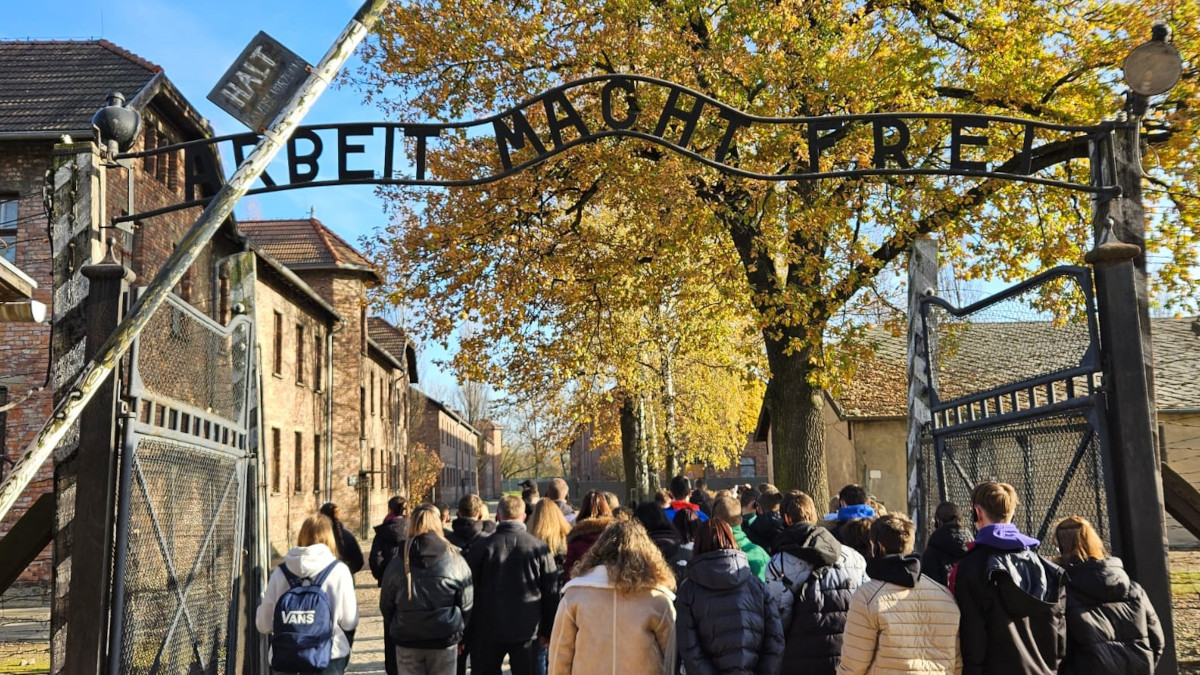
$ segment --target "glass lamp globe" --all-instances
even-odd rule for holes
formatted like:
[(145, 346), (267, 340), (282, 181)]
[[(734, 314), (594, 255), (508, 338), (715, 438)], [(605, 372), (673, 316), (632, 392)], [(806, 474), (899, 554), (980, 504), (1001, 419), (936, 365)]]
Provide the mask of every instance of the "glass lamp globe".
[(1166, 40), (1167, 34), (1164, 26), (1160, 32), (1160, 27), (1156, 26), (1154, 39), (1137, 47), (1126, 57), (1123, 66), (1125, 80), (1134, 92), (1143, 96), (1153, 96), (1167, 92), (1176, 84), (1182, 73), (1182, 59), (1177, 49)]

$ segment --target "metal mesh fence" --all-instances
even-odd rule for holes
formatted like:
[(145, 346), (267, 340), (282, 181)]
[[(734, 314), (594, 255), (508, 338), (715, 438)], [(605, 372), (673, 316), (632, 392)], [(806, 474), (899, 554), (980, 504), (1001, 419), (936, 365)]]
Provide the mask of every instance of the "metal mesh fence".
[(1110, 538), (1103, 465), (1099, 440), (1083, 411), (1072, 410), (1049, 415), (943, 435), (941, 440), (940, 463), (937, 445), (930, 435), (923, 444), (925, 483), (933, 490), (926, 502), (925, 521), (932, 520), (932, 513), (942, 496), (964, 508), (969, 505), (972, 488), (980, 482), (992, 480), (1009, 483), (1016, 489), (1020, 503), (1013, 522), (1023, 531), (1042, 540), (1041, 553), (1048, 556), (1058, 555), (1052, 543), (1052, 526), (1057, 520), (1069, 515), (1083, 516), (1094, 524), (1107, 544)]
[(239, 541), (238, 498), (242, 488), (239, 461), (236, 457), (202, 451), (186, 444), (142, 437), (134, 452), (125, 604), (121, 650), (121, 673), (224, 673), (230, 607), (234, 593), (234, 569)]
[(1086, 297), (1079, 278), (1073, 275), (1053, 277), (962, 317), (956, 317), (947, 309), (937, 304), (926, 305), (927, 332), (936, 338), (932, 344), (935, 388), (941, 401), (965, 397), (998, 387), (1081, 366), (1093, 342), (1089, 329)]
[(244, 406), (243, 379), (235, 376), (245, 371), (248, 329), (242, 323), (241, 330), (230, 337), (208, 325), (191, 310), (172, 302), (155, 314), (140, 337), (138, 370), (144, 390), (155, 396), (180, 402), (231, 420), (240, 419)]

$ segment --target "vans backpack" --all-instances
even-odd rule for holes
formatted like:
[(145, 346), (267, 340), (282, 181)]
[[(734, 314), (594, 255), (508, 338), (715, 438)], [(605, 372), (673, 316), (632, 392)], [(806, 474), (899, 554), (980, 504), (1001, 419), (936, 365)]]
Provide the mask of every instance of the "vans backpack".
[(283, 563), (280, 568), (290, 588), (280, 597), (275, 607), (273, 623), (271, 665), (274, 670), (288, 672), (320, 672), (330, 664), (333, 638), (333, 621), (331, 604), (328, 596), (321, 586), (339, 561), (334, 561), (313, 578), (298, 578)]

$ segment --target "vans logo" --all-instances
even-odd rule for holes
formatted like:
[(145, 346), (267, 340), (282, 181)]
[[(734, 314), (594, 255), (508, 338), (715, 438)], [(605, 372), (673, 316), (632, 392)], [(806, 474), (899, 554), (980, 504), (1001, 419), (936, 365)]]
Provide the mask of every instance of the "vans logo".
[(294, 610), (283, 612), (282, 620), (284, 624), (313, 624), (315, 620), (315, 610)]

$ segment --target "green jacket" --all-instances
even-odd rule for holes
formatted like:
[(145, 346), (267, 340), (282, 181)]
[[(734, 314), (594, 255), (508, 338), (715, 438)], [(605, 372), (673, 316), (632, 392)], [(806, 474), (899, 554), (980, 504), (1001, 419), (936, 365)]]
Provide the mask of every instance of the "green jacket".
[(736, 542), (744, 553), (747, 555), (751, 571), (761, 580), (765, 582), (765, 572), (770, 560), (769, 554), (761, 547), (751, 542), (747, 536), (743, 531), (742, 526), (738, 525), (731, 528), (735, 537)]

